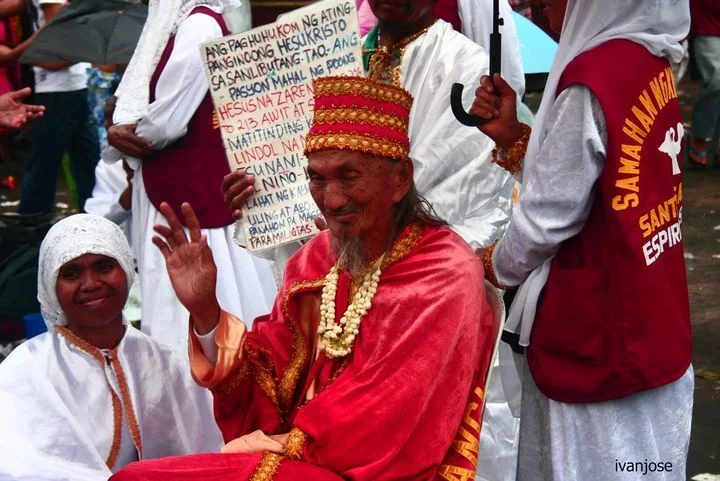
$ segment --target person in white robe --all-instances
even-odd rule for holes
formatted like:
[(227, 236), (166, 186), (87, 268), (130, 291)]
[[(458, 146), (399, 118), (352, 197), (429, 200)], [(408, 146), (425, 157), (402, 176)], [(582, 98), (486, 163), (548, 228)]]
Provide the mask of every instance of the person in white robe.
[(131, 205), (124, 205), (121, 198), (129, 193), (128, 189), (132, 189), (132, 185), (128, 180), (128, 173), (124, 170), (122, 161), (110, 164), (106, 162), (99, 162), (95, 170), (96, 180), (92, 195), (86, 202), (84, 209), (87, 213), (103, 217), (117, 224), (130, 239), (131, 235), (130, 229), (131, 221)]
[(118, 226), (103, 218), (88, 214), (77, 214), (61, 221), (51, 228), (41, 246), (39, 262), (38, 297), (49, 331), (20, 345), (0, 366), (0, 480), (102, 481), (131, 461), (194, 453), (218, 452), (223, 444), (221, 434), (214, 420), (211, 396), (193, 382), (185, 363), (171, 349), (156, 342), (127, 323), (121, 313), (133, 279), (133, 257), (126, 238)]
[[(222, 14), (232, 31), (242, 31), (250, 26), (249, 3), (241, 0), (150, 0), (149, 15), (138, 46), (116, 94), (119, 98), (113, 118), (115, 125), (137, 124), (135, 134), (154, 150), (163, 149), (186, 134), (189, 122), (206, 95), (209, 84), (205, 74), (199, 48), (200, 44), (223, 37), (221, 27), (208, 15), (189, 15), (195, 7), (204, 6)], [(142, 161), (128, 156), (127, 161), (135, 171), (133, 191), (132, 244), (137, 260), (142, 292), (142, 330), (156, 339), (169, 345), (187, 357), (187, 337), (188, 313), (175, 296), (164, 266), (164, 261), (152, 243), (153, 226), (164, 221), (149, 199), (143, 182)], [(269, 261), (256, 258), (233, 242), (233, 225), (203, 230), (218, 266), (218, 296), (224, 309), (241, 314), (243, 319), (251, 319), (269, 312), (278, 287)], [(170, 38), (174, 33), (175, 46), (158, 80), (155, 102), (149, 103), (150, 79)], [(109, 162), (118, 161), (124, 154), (111, 146), (103, 158)], [(112, 144), (113, 126), (109, 136)]]
[[(547, 282), (552, 260), (562, 243), (578, 234), (589, 217), (594, 199), (594, 188), (604, 168), (608, 149), (608, 129), (602, 107), (590, 88), (581, 84), (571, 85), (555, 97), (560, 78), (567, 65), (581, 53), (614, 39), (626, 39), (641, 45), (656, 56), (666, 58), (674, 65), (682, 60), (684, 52), (681, 42), (686, 35), (689, 22), (688, 2), (684, 0), (617, 0), (599, 2), (590, 0), (553, 0), (566, 7), (559, 47), (517, 178), (522, 182), (522, 192), (506, 234), (491, 255), (491, 264), (497, 281), (505, 285), (521, 285), (509, 311), (505, 330), (518, 334), (520, 346), (528, 346), (539, 299)], [(517, 481), (555, 481), (641, 479), (660, 481), (684, 480), (692, 417), (694, 377), (692, 364), (681, 378), (664, 386), (613, 401), (571, 404), (550, 399), (539, 390), (532, 377), (525, 356), (513, 355), (518, 369), (502, 369), (501, 376), (513, 412), (521, 416)], [(494, 132), (509, 136), (504, 119), (513, 111), (510, 93), (498, 88), (495, 93), (503, 100), (493, 114), (479, 97), (469, 113), (498, 119), (482, 127), (490, 135)], [(672, 472), (619, 473), (614, 461), (666, 461), (672, 463)]]

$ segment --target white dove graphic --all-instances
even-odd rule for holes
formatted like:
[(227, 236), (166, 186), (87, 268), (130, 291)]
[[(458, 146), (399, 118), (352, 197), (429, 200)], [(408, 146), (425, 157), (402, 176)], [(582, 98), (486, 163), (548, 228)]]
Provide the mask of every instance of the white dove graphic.
[(667, 154), (671, 158), (673, 175), (677, 175), (681, 173), (679, 164), (678, 157), (681, 152), (681, 146), (685, 131), (682, 123), (677, 123), (677, 131), (672, 127), (667, 131), (664, 142), (658, 149), (659, 151)]

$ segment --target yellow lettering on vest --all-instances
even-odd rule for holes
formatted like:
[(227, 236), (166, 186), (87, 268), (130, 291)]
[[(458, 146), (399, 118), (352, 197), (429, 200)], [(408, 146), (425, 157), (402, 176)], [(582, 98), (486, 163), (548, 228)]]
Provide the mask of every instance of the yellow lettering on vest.
[(625, 120), (625, 125), (623, 128), (623, 132), (631, 138), (636, 141), (637, 144), (642, 145), (647, 134), (647, 133), (638, 126), (627, 117)]
[(682, 183), (681, 183), (678, 185), (677, 200), (678, 205), (682, 204), (683, 200), (682, 187)]
[(648, 237), (652, 234), (653, 230), (651, 226), (648, 221), (649, 217), (650, 216), (646, 214), (639, 219), (639, 225), (642, 231), (643, 237), (647, 238)]
[(477, 386), (474, 390), (474, 394), (482, 401), (484, 398), (484, 393), (482, 388), (478, 387)]
[(664, 224), (669, 222), (671, 219), (670, 215), (670, 211), (667, 200), (662, 204), (658, 205), (658, 211), (660, 223), (664, 225)]
[(668, 90), (670, 93), (670, 99), (677, 99), (678, 95), (676, 87), (676, 80), (672, 68), (668, 67), (666, 70), (666, 76), (668, 83)]
[(681, 205), (678, 201), (678, 187), (675, 187), (673, 196), (653, 207), (648, 213), (639, 218), (639, 226), (642, 232), (642, 236), (646, 238), (655, 233), (660, 229), (664, 228), (679, 218)]
[(474, 402), (470, 402), (467, 407), (463, 420), (468, 426), (475, 429), (479, 434), (481, 427), (480, 423), (473, 418), (473, 413), (480, 407), (478, 403)]
[(615, 196), (612, 201), (612, 208), (616, 211), (622, 211), (628, 208), (633, 208), (639, 206), (639, 198), (637, 194), (633, 193), (631, 194), (627, 194), (623, 196), (619, 195)]
[(664, 71), (659, 74), (658, 79), (663, 98), (665, 104), (667, 104), (670, 98), (670, 95), (667, 89), (668, 87), (667, 81), (666, 78), (666, 71)]
[(667, 103), (663, 97), (659, 82), (657, 78), (655, 78), (650, 82), (650, 87), (654, 96), (656, 102), (661, 110), (665, 107), (666, 103)]
[(442, 479), (449, 481), (473, 481), (475, 478), (475, 471), (470, 470), (456, 466), (442, 465), (439, 469), (437, 475)]
[(646, 132), (650, 132), (653, 124), (653, 119), (651, 118), (645, 113), (636, 106), (632, 106), (632, 111), (635, 116), (639, 122), (643, 125), (643, 127)]
[(639, 166), (639, 162), (634, 161), (626, 159), (621, 157), (620, 159), (621, 165), (617, 172), (622, 174), (635, 175), (640, 175)]
[(617, 180), (615, 184), (616, 187), (636, 193), (639, 192), (638, 181), (639, 183), (639, 176), (631, 177)]
[(638, 161), (640, 160), (640, 155), (643, 148), (639, 145), (631, 145), (623, 144), (621, 147), (622, 152), (626, 155)]
[(643, 105), (647, 112), (652, 118), (653, 122), (658, 114), (658, 110), (656, 109), (651, 97), (647, 90), (643, 90), (642, 94), (639, 97), (639, 102)]
[(661, 224), (658, 218), (656, 211), (654, 209), (650, 211), (650, 220), (653, 231), (658, 230), (661, 226)]
[(671, 210), (672, 217), (673, 219), (678, 217), (678, 208), (677, 195), (675, 195), (667, 201), (669, 206)]
[(453, 442), (453, 446), (457, 453), (458, 453), (470, 462), (474, 467), (477, 463), (477, 457), (479, 445), (479, 439), (475, 436), (474, 436), (461, 426), (458, 432), (463, 438)]

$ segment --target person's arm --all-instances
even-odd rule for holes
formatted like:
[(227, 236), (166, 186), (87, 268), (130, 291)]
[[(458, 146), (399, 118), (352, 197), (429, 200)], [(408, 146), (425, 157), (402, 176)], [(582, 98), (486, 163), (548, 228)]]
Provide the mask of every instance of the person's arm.
[(27, 5), (26, 0), (0, 0), (0, 18), (5, 18), (21, 14), (25, 11)]
[(34, 34), (20, 44), (12, 48), (5, 45), (0, 45), (0, 66), (5, 66), (17, 62), (22, 55), (32, 43), (39, 32), (35, 32)]
[(202, 14), (194, 14), (180, 24), (176, 35), (174, 48), (157, 83), (155, 101), (150, 104), (147, 115), (138, 123), (136, 134), (150, 141), (156, 150), (160, 150), (186, 134), (188, 124), (208, 91), (209, 84), (205, 72), (199, 48), (200, 44), (222, 37), (222, 29), (212, 17)]
[(93, 189), (92, 196), (88, 198), (84, 207), (85, 211), (89, 213), (104, 217), (119, 225), (128, 220), (130, 216), (129, 209), (124, 208), (121, 204), (121, 197), (130, 185), (127, 179), (127, 174), (122, 168), (121, 164), (109, 164), (101, 159), (98, 163), (95, 172), (95, 177), (96, 181)]
[(530, 171), (525, 172), (524, 176), (527, 180), (507, 231), (493, 251), (493, 267), (499, 283), (509, 286), (516, 286), (523, 282), (533, 270), (555, 254), (563, 242), (579, 233), (585, 224), (594, 200), (595, 186), (605, 164), (607, 141), (607, 128), (602, 110), (596, 98), (586, 86), (574, 85), (563, 91), (556, 101), (547, 121), (548, 135), (544, 140)]

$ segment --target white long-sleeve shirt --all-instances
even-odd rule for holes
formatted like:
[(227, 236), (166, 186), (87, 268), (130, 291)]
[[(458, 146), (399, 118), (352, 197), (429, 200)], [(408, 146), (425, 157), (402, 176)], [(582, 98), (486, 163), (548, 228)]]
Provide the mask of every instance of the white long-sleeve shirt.
[[(155, 100), (149, 105), (147, 114), (138, 122), (136, 134), (150, 141), (154, 149), (161, 150), (185, 135), (190, 121), (207, 93), (209, 86), (199, 48), (200, 44), (223, 37), (222, 29), (212, 17), (204, 14), (192, 14), (180, 24), (175, 35), (173, 50), (158, 80), (155, 90)], [(115, 162), (124, 155), (111, 145), (103, 157), (109, 162)], [(132, 158), (127, 158), (128, 164), (137, 171), (140, 160)]]
[(223, 37), (223, 32), (216, 20), (206, 14), (193, 14), (180, 24), (177, 31), (173, 50), (158, 80), (155, 92), (155, 99), (149, 106), (148, 112), (137, 125), (136, 134), (151, 141), (154, 149), (161, 150), (186, 134), (188, 124), (207, 93), (209, 86), (199, 48), (200, 44)]
[(607, 145), (607, 129), (603, 112), (597, 99), (586, 86), (575, 85), (563, 90), (548, 115), (548, 132), (530, 172), (524, 172), (523, 177), (528, 180), (523, 186), (520, 199), (514, 210), (512, 220), (504, 236), (498, 243), (493, 255), (493, 265), (496, 275), (501, 283), (512, 286), (521, 284), (533, 270), (555, 255), (563, 242), (579, 233), (584, 226), (591, 209), (595, 193), (595, 185), (605, 164)]

